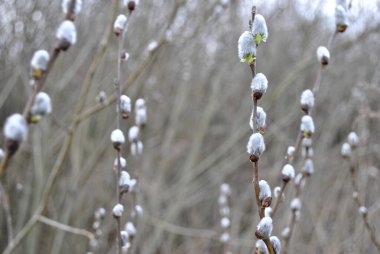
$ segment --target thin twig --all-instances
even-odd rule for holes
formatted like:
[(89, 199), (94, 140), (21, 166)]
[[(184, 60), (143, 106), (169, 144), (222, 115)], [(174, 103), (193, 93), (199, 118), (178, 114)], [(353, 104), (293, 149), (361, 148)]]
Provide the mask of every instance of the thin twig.
[(0, 188), (1, 202), (5, 213), (6, 219), (7, 230), (8, 240), (8, 245), (11, 241), (12, 243), (13, 235), (13, 231), (12, 218), (10, 210), (9, 196), (7, 190), (7, 188), (4, 188), (0, 181)]
[(90, 240), (95, 239), (95, 235), (89, 231), (82, 229), (70, 226), (56, 221), (41, 215), (39, 215), (38, 217), (37, 215), (37, 220), (40, 222), (63, 231), (71, 233), (77, 235), (81, 235), (86, 237)]
[(280, 191), (274, 205), (271, 213), (271, 217), (274, 218), (275, 215), (278, 208), (279, 204), (282, 200), (282, 196), (284, 192), (287, 185), (287, 182), (283, 181), (281, 186)]
[[(350, 163), (349, 168), (351, 179), (351, 183), (355, 193), (354, 200), (357, 205), (358, 209), (360, 209), (363, 205), (359, 198), (359, 191), (355, 176), (356, 168), (354, 161), (351, 157), (349, 161)], [(380, 243), (378, 239), (377, 241), (377, 237), (375, 231), (369, 222), (367, 213), (363, 213), (361, 217), (363, 218), (364, 223), (365, 227), (368, 232), (370, 236), (371, 240), (379, 252), (380, 254)]]

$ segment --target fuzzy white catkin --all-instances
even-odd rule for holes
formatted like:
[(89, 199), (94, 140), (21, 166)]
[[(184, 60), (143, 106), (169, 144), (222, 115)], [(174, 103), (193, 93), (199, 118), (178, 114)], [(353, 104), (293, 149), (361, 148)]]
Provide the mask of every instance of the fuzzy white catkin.
[(289, 146), (287, 149), (287, 156), (292, 157), (294, 156), (295, 149), (294, 146)]
[(258, 157), (265, 151), (265, 144), (263, 136), (259, 133), (255, 133), (251, 135), (247, 144), (247, 153), (251, 155), (254, 155)]
[(131, 111), (131, 100), (128, 96), (124, 95), (121, 95), (120, 100), (120, 106), (121, 112), (126, 113), (124, 112), (130, 113)]
[(222, 218), (220, 223), (221, 223), (222, 228), (228, 228), (230, 225), (230, 219), (226, 217), (224, 217)]
[(311, 159), (307, 159), (304, 164), (303, 170), (305, 170), (303, 171), (310, 175), (314, 173), (314, 165), (312, 160)]
[(359, 211), (360, 214), (364, 216), (365, 215), (368, 213), (368, 209), (364, 206), (361, 206), (358, 211)]
[(302, 147), (306, 147), (310, 148), (312, 145), (312, 140), (313, 139), (309, 138), (306, 137), (302, 139)]
[(290, 229), (291, 228), (288, 227), (284, 228), (281, 234), (283, 238), (288, 238), (290, 235)]
[[(267, 254), (269, 253), (265, 243), (264, 241), (259, 239), (258, 241), (257, 239), (255, 246), (257, 251), (258, 251), (258, 253), (262, 254)], [(256, 253), (257, 253), (257, 252), (254, 252)]]
[(124, 230), (120, 232), (121, 237), (123, 244), (123, 245), (129, 241), (129, 235), (127, 231)]
[(271, 191), (271, 189), (268, 183), (264, 180), (260, 180), (259, 183), (259, 199), (262, 200), (268, 197), (270, 197), (272, 196)]
[(351, 147), (355, 147), (359, 145), (359, 139), (358, 135), (354, 132), (350, 132), (348, 136), (348, 142)]
[(102, 90), (101, 90), (96, 97), (96, 101), (99, 103), (103, 103), (107, 98), (106, 92)]
[(313, 92), (311, 90), (307, 89), (302, 92), (300, 100), (300, 103), (302, 107), (307, 107), (309, 109), (313, 107), (315, 101)]
[(129, 142), (133, 143), (138, 141), (139, 137), (139, 128), (137, 126), (133, 126), (131, 127), (130, 128), (128, 134)]
[[(121, 168), (125, 168), (127, 166), (127, 162), (125, 158), (121, 157), (120, 158), (120, 164)], [(118, 165), (118, 158), (115, 158), (114, 165), (114, 167), (117, 167)]]
[[(62, 10), (64, 14), (67, 14), (69, 10), (71, 0), (63, 0), (61, 6), (62, 6)], [(75, 0), (74, 9), (74, 13), (76, 14), (80, 13), (80, 12), (82, 8), (82, 0)]]
[[(276, 186), (274, 189), (274, 194), (275, 198), (279, 198), (280, 190), (281, 192), (281, 187), (280, 186)], [(285, 196), (283, 192), (282, 195), (281, 199), (284, 200), (285, 198)]]
[[(255, 38), (259, 35), (262, 37), (262, 41), (265, 43), (268, 37), (268, 31), (265, 19), (262, 15), (258, 14), (256, 14), (252, 26), (252, 33)], [(256, 42), (258, 43), (261, 42), (256, 39)]]
[(230, 208), (228, 206), (224, 206), (220, 208), (219, 211), (220, 215), (223, 217), (229, 216), (230, 214)]
[(47, 65), (50, 58), (49, 53), (45, 50), (39, 50), (34, 53), (30, 63), (31, 67), (35, 69), (39, 69), (44, 71), (47, 69)]
[(256, 55), (256, 44), (252, 33), (248, 31), (244, 31), (240, 36), (238, 42), (238, 54), (239, 58), (243, 63), (244, 59), (248, 56), (252, 56), (255, 57)]
[(7, 118), (4, 127), (4, 136), (8, 139), (20, 142), (25, 140), (27, 139), (28, 129), (27, 123), (24, 117), (20, 114), (16, 113), (17, 114), (13, 114)]
[(225, 232), (221, 235), (220, 240), (221, 242), (225, 243), (229, 241), (230, 237), (228, 232)]
[(341, 155), (344, 157), (350, 157), (352, 153), (351, 148), (351, 147), (348, 143), (344, 143), (341, 148)]
[(287, 164), (283, 166), (282, 171), (282, 175), (289, 177), (291, 179), (293, 179), (295, 176), (295, 172), (294, 168), (291, 164)]
[(264, 216), (267, 217), (271, 217), (272, 209), (271, 207), (266, 207), (264, 211)]
[(64, 40), (68, 42), (72, 45), (76, 43), (77, 37), (76, 29), (74, 24), (72, 21), (66, 20), (62, 22), (59, 27), (56, 34), (57, 39), (62, 40)]
[(317, 49), (316, 53), (318, 61), (321, 62), (322, 62), (324, 58), (330, 59), (328, 58), (330, 58), (330, 54), (328, 49), (327, 48), (323, 46), (319, 46)]
[(281, 252), (281, 243), (278, 237), (276, 236), (271, 236), (270, 239), (270, 243), (271, 241), (272, 246), (275, 251), (276, 254), (280, 254)]
[(227, 201), (228, 201), (226, 196), (224, 195), (220, 195), (218, 199), (218, 202), (219, 206), (223, 206), (227, 205)]
[(291, 209), (295, 211), (299, 211), (301, 208), (301, 200), (298, 198), (293, 198), (290, 205)]
[(346, 26), (346, 28), (349, 24), (349, 22), (346, 9), (341, 5), (337, 5), (335, 11), (335, 21), (337, 26)]
[[(262, 107), (257, 107), (257, 111), (256, 118), (257, 127), (260, 129), (262, 129), (266, 127), (266, 114)], [(250, 118), (249, 124), (252, 130), (253, 130), (253, 111)]]
[(123, 205), (119, 203), (120, 204), (115, 205), (112, 210), (113, 214), (113, 216), (117, 217), (117, 218), (121, 217), (124, 211), (124, 209)]
[(272, 232), (273, 228), (273, 223), (271, 217), (263, 217), (260, 221), (258, 225), (257, 226), (257, 231), (261, 237), (265, 238), (269, 238)]
[(301, 121), (300, 130), (305, 133), (312, 134), (315, 132), (315, 128), (313, 120), (311, 116), (307, 115), (306, 115), (302, 117)]
[(111, 136), (111, 141), (114, 143), (118, 143), (123, 144), (125, 142), (125, 138), (123, 133), (120, 129), (116, 129), (112, 131)]
[(139, 216), (143, 215), (143, 209), (140, 205), (136, 205), (135, 208), (136, 215)]
[(145, 108), (143, 109), (137, 109), (135, 112), (135, 124), (139, 126), (145, 125), (147, 122), (147, 113)]
[(137, 180), (135, 179), (131, 179), (129, 182), (129, 191), (132, 192), (136, 192), (137, 190)]
[(157, 41), (152, 41), (148, 44), (147, 48), (148, 52), (153, 52), (158, 46), (158, 45)]
[(220, 189), (220, 191), (221, 195), (225, 195), (227, 196), (231, 194), (231, 189), (229, 185), (230, 184), (225, 183), (221, 184)]
[(125, 26), (127, 21), (127, 17), (126, 16), (121, 14), (120, 16), (119, 14), (114, 23), (114, 29), (115, 31), (119, 31), (119, 32), (123, 31), (123, 30)]
[(264, 94), (266, 91), (268, 87), (268, 81), (266, 77), (263, 73), (259, 73), (255, 75), (255, 76), (252, 80), (251, 84), (251, 88), (253, 92), (258, 92)]
[(31, 113), (34, 115), (39, 115), (43, 116), (47, 114), (50, 114), (52, 110), (51, 101), (50, 97), (47, 93), (43, 92), (39, 92), (36, 96), (35, 101), (31, 109)]
[(129, 173), (125, 171), (121, 171), (120, 174), (119, 182), (119, 186), (129, 186), (130, 181), (130, 177)]
[(127, 222), (125, 225), (125, 231), (127, 231), (127, 233), (131, 236), (135, 236), (137, 232), (137, 231), (133, 223), (131, 222)]

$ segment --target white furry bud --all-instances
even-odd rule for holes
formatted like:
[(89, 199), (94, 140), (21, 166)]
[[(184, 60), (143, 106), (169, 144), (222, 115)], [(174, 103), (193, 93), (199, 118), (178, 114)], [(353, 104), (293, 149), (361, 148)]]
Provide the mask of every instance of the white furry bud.
[(347, 158), (351, 157), (352, 154), (351, 147), (348, 143), (344, 143), (341, 148), (341, 154), (343, 158)]
[(287, 149), (287, 156), (289, 157), (293, 157), (294, 155), (295, 150), (294, 146), (289, 146)]
[(123, 205), (119, 203), (120, 204), (115, 205), (113, 208), (112, 212), (114, 217), (116, 218), (120, 218), (122, 215), (124, 211), (124, 209)]
[(103, 91), (99, 91), (98, 95), (96, 96), (96, 100), (98, 103), (102, 103), (107, 99), (107, 95), (106, 95), (105, 91), (101, 90)]
[(220, 223), (221, 223), (222, 228), (228, 228), (230, 225), (230, 219), (226, 217), (224, 217), (222, 218)]
[(140, 205), (136, 205), (135, 208), (136, 215), (139, 216), (143, 215), (143, 209)]
[(27, 123), (24, 117), (20, 114), (13, 114), (7, 118), (4, 127), (4, 135), (7, 139), (19, 142), (25, 141), (27, 139), (28, 129)]
[(224, 183), (220, 186), (220, 191), (221, 195), (225, 195), (227, 196), (231, 194), (231, 189), (229, 185), (230, 184)]
[(302, 117), (301, 122), (300, 129), (303, 134), (305, 137), (309, 137), (315, 132), (315, 128), (313, 120), (311, 116), (307, 115), (306, 115)]
[(71, 46), (69, 45), (74, 45), (76, 42), (77, 38), (77, 34), (75, 26), (73, 22), (68, 20), (64, 20), (60, 25), (57, 31), (56, 36), (57, 39), (60, 40), (60, 48), (65, 51), (66, 50)]
[(258, 46), (262, 40), (265, 43), (268, 37), (268, 31), (265, 19), (262, 15), (258, 14), (256, 14), (252, 25), (252, 33), (255, 39), (255, 42)]
[[(274, 189), (274, 194), (275, 198), (279, 198), (280, 192), (281, 192), (281, 188), (280, 186), (276, 186)], [(285, 196), (283, 191), (281, 198), (282, 202), (283, 201), (285, 200)]]
[(148, 45), (147, 50), (149, 51), (147, 52), (152, 52), (157, 49), (158, 45), (157, 41), (151, 41)]
[(337, 31), (342, 33), (343, 32), (346, 30), (349, 24), (349, 22), (346, 9), (341, 5), (337, 5), (335, 11), (335, 19), (337, 30)]
[(32, 116), (33, 115), (38, 115), (43, 116), (51, 113), (52, 109), (51, 102), (51, 100), (48, 94), (43, 92), (39, 92), (36, 96), (34, 103), (31, 109)]
[(259, 199), (262, 201), (267, 198), (269, 197), (270, 198), (272, 197), (271, 190), (271, 189), (268, 183), (264, 180), (260, 180), (259, 183), (259, 191), (260, 189), (259, 195)]
[(259, 133), (255, 133), (251, 135), (247, 144), (247, 150), (248, 154), (253, 155), (258, 159), (265, 150), (265, 145), (263, 136)]
[(272, 232), (273, 228), (273, 223), (271, 217), (263, 217), (257, 226), (256, 234), (257, 238), (261, 239), (265, 239), (269, 238)]
[(310, 159), (306, 159), (305, 164), (304, 162), (303, 172), (304, 172), (309, 175), (312, 175), (314, 172), (314, 168), (313, 161)]
[(256, 44), (252, 33), (248, 31), (246, 31), (239, 37), (238, 44), (238, 55), (240, 59), (241, 62), (246, 62), (250, 64), (254, 62), (256, 54)]
[(272, 209), (271, 207), (266, 207), (264, 210), (264, 216), (267, 217), (271, 217)]
[(230, 208), (227, 206), (222, 206), (219, 210), (219, 212), (222, 217), (226, 217), (230, 215)]
[(229, 241), (230, 237), (228, 232), (225, 232), (221, 235), (220, 240), (221, 242), (225, 243)]
[(124, 187), (129, 186), (130, 182), (130, 177), (129, 173), (125, 171), (121, 171), (120, 173), (119, 184), (120, 187)]
[(320, 46), (318, 47), (316, 52), (318, 61), (323, 65), (328, 65), (330, 57), (330, 55), (329, 51), (326, 47)]
[(350, 132), (348, 136), (348, 141), (349, 145), (353, 148), (356, 148), (359, 144), (359, 139), (358, 135), (354, 132)]
[(273, 249), (274, 249), (276, 254), (280, 254), (281, 252), (281, 243), (278, 237), (274, 236), (271, 236), (270, 239), (270, 241), (272, 245)]
[(292, 210), (295, 211), (299, 211), (301, 208), (301, 200), (298, 198), (293, 198), (290, 205)]
[(356, 199), (358, 198), (358, 192), (354, 191), (352, 195), (353, 198)]
[[(127, 162), (125, 158), (121, 157), (120, 158), (120, 165), (122, 169), (125, 168), (126, 168), (127, 164)], [(116, 158), (114, 162), (114, 167), (117, 167), (118, 165), (118, 158)]]
[[(262, 107), (257, 107), (257, 111), (256, 118), (257, 128), (260, 130), (264, 130), (266, 126), (266, 114)], [(249, 122), (251, 129), (255, 131), (253, 128), (254, 128), (253, 123), (253, 111), (250, 118), (250, 122)]]
[(139, 139), (139, 128), (137, 126), (134, 126), (130, 127), (128, 134), (129, 142), (134, 143), (132, 142), (137, 142)]
[(263, 73), (259, 73), (255, 75), (256, 76), (252, 79), (251, 86), (252, 92), (255, 100), (256, 99), (260, 99), (263, 94), (265, 94), (266, 91), (268, 87), (268, 81), (266, 77)]
[[(66, 14), (68, 13), (70, 6), (71, 0), (63, 0), (61, 5), (62, 7), (63, 13)], [(82, 6), (82, 0), (75, 0), (74, 3), (74, 14), (76, 14), (80, 13)]]
[(135, 105), (135, 125), (143, 127), (147, 122), (147, 111), (146, 107), (145, 100), (141, 98), (140, 98), (136, 100)]
[[(50, 58), (49, 53), (45, 50), (39, 50), (34, 53), (30, 63), (31, 67), (33, 70), (33, 76), (34, 76), (36, 71), (40, 70), (41, 71), (45, 71), (47, 70), (47, 66)], [(41, 72), (40, 75), (42, 74)]]
[(368, 212), (368, 210), (365, 206), (361, 206), (358, 211), (359, 211), (359, 212), (362, 216), (366, 216)]
[(314, 105), (315, 100), (314, 97), (313, 92), (311, 90), (307, 89), (302, 92), (300, 100), (301, 108), (304, 112), (309, 112), (309, 111)]
[(131, 100), (128, 96), (124, 95), (121, 95), (120, 98), (120, 109), (123, 119), (128, 119), (131, 111)]
[(227, 205), (227, 201), (228, 201), (226, 196), (224, 195), (220, 195), (218, 199), (218, 202), (219, 206), (223, 206)]
[(294, 168), (291, 164), (287, 164), (283, 166), (282, 171), (282, 179), (284, 182), (288, 182), (295, 177), (295, 172)]
[(134, 236), (136, 235), (137, 231), (133, 223), (131, 222), (127, 222), (125, 226), (125, 230), (129, 235), (133, 237)]
[(128, 18), (124, 15), (119, 15), (116, 19), (114, 23), (114, 33), (118, 36), (122, 33), (126, 25), (127, 19)]
[(260, 254), (269, 254), (267, 247), (264, 241), (259, 239), (260, 240), (257, 240), (255, 245), (256, 251), (255, 253)]
[(120, 129), (116, 129), (112, 131), (111, 136), (111, 141), (114, 143), (123, 144), (125, 142), (125, 138), (123, 133)]
[(283, 238), (287, 239), (290, 235), (290, 229), (291, 228), (288, 227), (284, 228), (281, 234)]

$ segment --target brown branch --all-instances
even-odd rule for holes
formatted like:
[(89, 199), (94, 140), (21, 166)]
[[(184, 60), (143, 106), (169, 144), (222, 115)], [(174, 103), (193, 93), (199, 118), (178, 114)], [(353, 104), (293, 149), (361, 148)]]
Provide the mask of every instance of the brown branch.
[(274, 218), (275, 215), (278, 208), (279, 204), (282, 200), (282, 197), (284, 192), (287, 185), (287, 182), (283, 181), (281, 186), (280, 191), (277, 198), (276, 199), (276, 200), (271, 213), (271, 217)]
[(81, 235), (86, 237), (90, 240), (95, 239), (95, 235), (89, 231), (82, 229), (70, 226), (56, 221), (41, 215), (39, 215), (38, 217), (37, 215), (37, 220), (42, 223), (58, 229), (63, 231), (71, 233), (77, 235)]

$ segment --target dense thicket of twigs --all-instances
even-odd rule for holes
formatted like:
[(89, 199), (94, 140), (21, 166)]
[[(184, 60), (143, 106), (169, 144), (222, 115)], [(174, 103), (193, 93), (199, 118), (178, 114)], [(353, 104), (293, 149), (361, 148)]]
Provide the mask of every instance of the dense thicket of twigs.
[[(227, 6), (215, 1), (141, 1), (132, 19), (126, 36), (126, 48), (131, 56), (122, 75), (133, 80), (126, 93), (134, 100), (142, 96), (147, 101), (149, 122), (144, 131), (144, 155), (140, 157), (127, 157), (129, 169), (140, 177), (141, 204), (144, 208), (144, 214), (139, 223), (138, 243), (139, 253), (221, 253), (220, 232), (217, 198), (220, 184), (227, 181), (232, 187), (231, 247), (232, 253), (248, 253), (253, 248), (257, 214), (251, 181), (251, 168), (245, 149), (250, 130), (248, 123), (251, 110), (249, 100), (250, 71), (248, 67), (240, 64), (237, 55), (237, 39), (248, 25), (250, 7), (243, 1), (231, 1)], [(380, 231), (380, 171), (379, 143), (380, 49), (379, 35), (380, 23), (373, 10), (367, 10), (357, 1), (353, 1), (352, 24), (343, 36), (338, 36), (331, 51), (332, 58), (324, 76), (314, 112), (314, 121), (317, 131), (314, 138), (315, 172), (304, 191), (302, 214), (292, 239), (291, 253), (348, 253), (376, 253), (353, 201), (348, 170), (340, 163), (340, 147), (351, 130), (357, 131), (362, 143), (359, 152), (360, 169), (358, 175), (359, 192), (368, 208), (373, 227)], [(317, 69), (316, 48), (327, 41), (334, 28), (334, 20), (315, 6), (298, 6), (295, 1), (280, 1), (271, 5), (258, 2), (258, 12), (266, 15), (269, 31), (268, 43), (259, 51), (259, 69), (269, 78), (269, 88), (262, 104), (268, 114), (266, 139), (267, 151), (261, 162), (261, 174), (273, 187), (280, 184), (279, 175), (287, 146), (293, 144), (299, 130), (300, 111), (299, 97), (303, 90), (312, 86)], [(10, 163), (7, 176), (15, 233), (20, 230), (35, 210), (72, 118), (85, 76), (108, 23), (111, 5), (108, 1), (85, 1), (82, 12), (76, 21), (78, 41), (69, 51), (59, 58), (45, 85), (45, 90), (52, 97), (53, 113), (30, 130), (28, 140)], [(114, 244), (114, 222), (110, 214), (114, 201), (113, 151), (110, 147), (109, 136), (114, 127), (115, 108), (113, 103), (81, 119), (43, 214), (59, 222), (91, 231), (95, 210), (103, 206), (109, 211), (104, 223), (99, 253), (108, 253)], [(34, 51), (41, 48), (49, 49), (61, 16), (60, 1), (31, 1), (15, 0), (0, 2), (0, 109), (0, 126), (11, 113), (21, 111), (29, 92), (29, 61)], [(42, 224), (36, 224), (13, 253), (85, 253), (88, 247), (88, 238), (70, 234)], [(112, 38), (98, 66), (85, 102), (85, 112), (97, 104), (95, 97), (100, 90), (105, 90), (108, 96), (112, 95), (116, 67), (117, 39)], [(275, 234), (279, 235), (289, 219), (289, 210), (280, 205), (275, 221)], [(0, 251), (7, 245), (5, 216), (0, 211)], [(158, 41), (158, 51), (149, 55), (146, 49), (151, 41)], [(170, 30), (172, 40), (163, 44), (166, 29)], [(288, 188), (286, 197), (291, 197), (293, 188)]]

